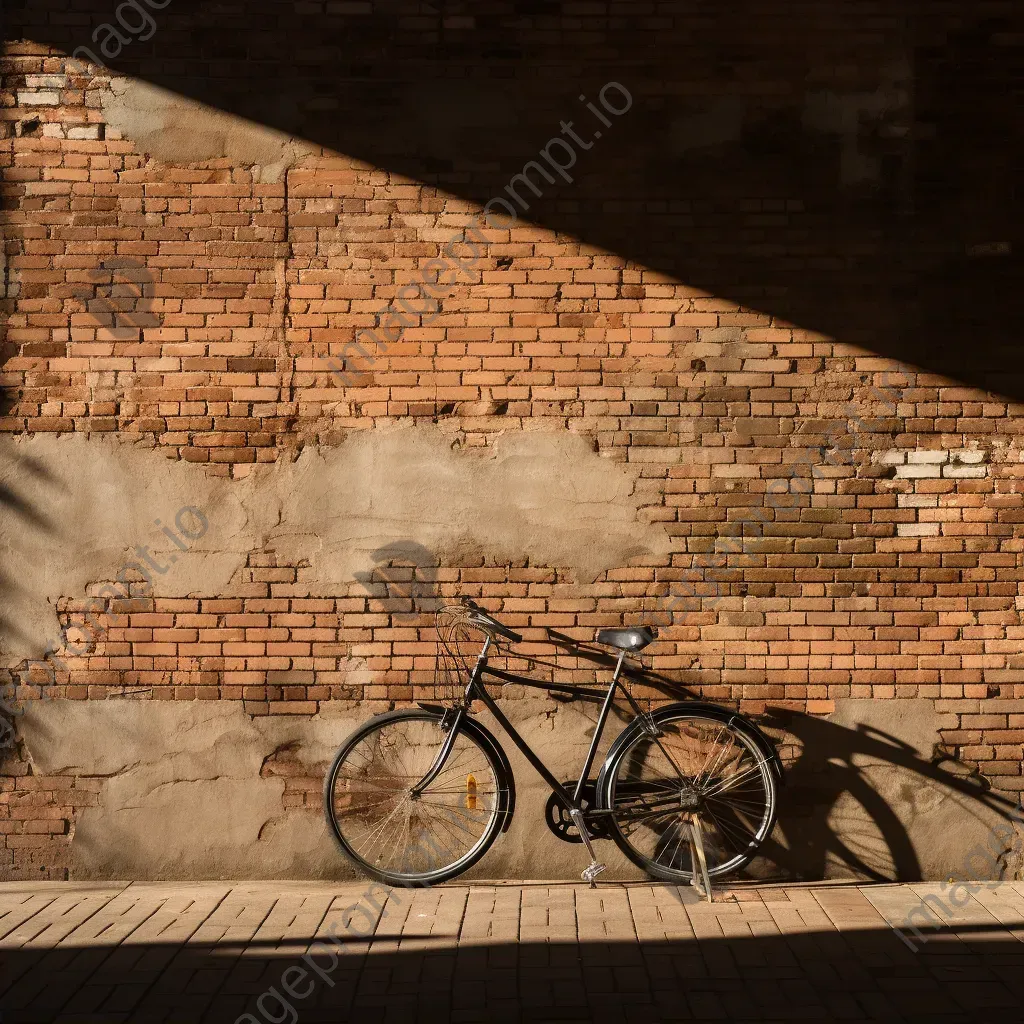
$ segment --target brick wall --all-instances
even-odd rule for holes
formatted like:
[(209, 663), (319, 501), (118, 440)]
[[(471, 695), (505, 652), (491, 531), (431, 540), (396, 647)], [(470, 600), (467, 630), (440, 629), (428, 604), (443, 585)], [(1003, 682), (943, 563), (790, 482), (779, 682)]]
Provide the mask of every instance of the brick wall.
[[(1021, 791), (1024, 724), (1022, 545), (1024, 404), (976, 385), (970, 337), (963, 337), (961, 376), (883, 342), (871, 347), (871, 309), (847, 332), (785, 318), (770, 298), (743, 302), (593, 242), (541, 222), (483, 229), (488, 243), (470, 275), (460, 275), (430, 325), (414, 323), (347, 388), (330, 372), (353, 337), (482, 207), (459, 191), (319, 146), (271, 178), (227, 156), (181, 164), (155, 158), (107, 122), (102, 98), (110, 76), (96, 67), (79, 69), (39, 41), (8, 45), (0, 101), (6, 277), (2, 430), (11, 436), (102, 434), (240, 482), (259, 466), (394, 424), (439, 430), (462, 448), (488, 446), (499, 433), (573, 431), (635, 478), (646, 496), (639, 516), (671, 537), (670, 556), (612, 567), (591, 583), (562, 565), (500, 564), (483, 552), (459, 564), (382, 566), (370, 582), (340, 580), (334, 597), (314, 596), (307, 566), (255, 549), (226, 592), (104, 601), (104, 633), (91, 649), (56, 666), (30, 660), (5, 671), (22, 699), (240, 701), (251, 715), (313, 715), (328, 702), (408, 702), (429, 689), (434, 665), (429, 601), (459, 594), (481, 599), (541, 652), (548, 626), (588, 639), (595, 626), (652, 620), (665, 628), (650, 663), (694, 691), (758, 715), (770, 704), (826, 716), (847, 698), (933, 700), (944, 725), (938, 740), (1002, 791)], [(95, 804), (96, 780), (36, 773), (11, 747), (0, 780), (0, 871), (9, 877), (64, 877), (78, 809)], [(855, 293), (842, 252), (829, 257), (804, 245), (815, 213), (799, 190), (770, 181), (744, 195), (710, 262), (760, 250)], [(711, 235), (716, 221), (695, 196), (666, 213), (664, 242), (707, 214)], [(637, 106), (663, 104), (671, 88), (633, 67)], [(314, 782), (286, 766), (292, 802), (319, 805)], [(572, 72), (559, 68), (549, 90), (575, 104)], [(68, 623), (85, 607), (86, 594), (67, 593), (58, 612)], [(546, 140), (539, 137), (500, 173), (509, 178)], [(565, 671), (585, 678), (586, 665), (562, 654)], [(823, 81), (836, 53), (822, 52), (815, 74)], [(574, 185), (560, 184), (560, 202), (571, 208)], [(641, 204), (643, 192), (605, 198)]]

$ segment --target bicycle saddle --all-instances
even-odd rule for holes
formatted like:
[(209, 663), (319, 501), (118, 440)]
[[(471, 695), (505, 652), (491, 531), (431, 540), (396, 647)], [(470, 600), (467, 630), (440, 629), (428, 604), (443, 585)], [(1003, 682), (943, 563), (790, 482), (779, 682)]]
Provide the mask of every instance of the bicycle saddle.
[(596, 642), (624, 651), (639, 651), (654, 641), (657, 637), (657, 632), (646, 626), (632, 628), (599, 630), (596, 635)]

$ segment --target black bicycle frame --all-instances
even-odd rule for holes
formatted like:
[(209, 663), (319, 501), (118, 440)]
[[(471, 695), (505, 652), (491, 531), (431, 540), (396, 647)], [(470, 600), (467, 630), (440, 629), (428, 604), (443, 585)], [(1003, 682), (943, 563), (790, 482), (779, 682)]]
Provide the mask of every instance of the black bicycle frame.
[[(490, 668), (487, 664), (487, 655), (493, 638), (488, 635), (475, 665), (465, 692), (465, 705), (457, 710), (447, 738), (429, 771), (413, 790), (415, 794), (425, 789), (441, 770), (451, 750), (462, 716), (468, 713), (468, 708), (473, 699), (479, 699), (491, 713), (505, 732), (551, 789), (556, 798), (569, 810), (581, 809), (581, 799), (588, 776), (593, 765), (617, 688), (621, 688), (622, 692), (638, 717), (645, 714), (637, 702), (619, 681), (626, 652), (619, 653), (612, 679), (607, 691), (561, 684), (551, 684)], [(559, 691), (602, 701), (602, 706), (582, 771), (572, 794), (567, 794), (563, 786), (507, 718), (481, 682), (484, 674), (506, 682), (514, 682), (550, 691)]]

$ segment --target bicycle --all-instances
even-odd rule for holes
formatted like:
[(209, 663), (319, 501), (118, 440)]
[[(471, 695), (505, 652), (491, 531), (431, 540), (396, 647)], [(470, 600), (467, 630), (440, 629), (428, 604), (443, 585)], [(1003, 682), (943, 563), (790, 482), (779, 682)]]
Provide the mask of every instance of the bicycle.
[[(710, 900), (712, 881), (745, 867), (771, 833), (776, 817), (776, 792), (783, 773), (773, 743), (752, 721), (729, 709), (701, 701), (675, 702), (644, 712), (621, 679), (625, 660), (655, 641), (658, 632), (649, 626), (598, 630), (595, 642), (615, 652), (615, 668), (607, 691), (520, 676), (488, 665), (488, 653), (503, 640), (519, 644), (523, 637), (470, 600), (461, 604), (439, 608), (436, 616), (441, 668), (437, 679), (444, 701), (388, 712), (371, 718), (342, 743), (327, 773), (323, 787), (326, 818), (343, 853), (365, 873), (393, 886), (428, 886), (451, 879), (475, 865), (512, 821), (516, 800), (515, 779), (506, 754), (493, 734), (471, 715), (473, 702), (479, 700), (552, 790), (546, 809), (547, 824), (562, 840), (584, 843), (591, 860), (581, 877), (592, 885), (605, 866), (598, 861), (592, 842), (611, 838), (628, 858), (656, 880), (692, 884)], [(560, 783), (509, 721), (483, 685), (485, 677), (586, 697), (602, 705), (578, 781)], [(617, 690), (623, 693), (635, 716), (612, 743), (595, 781), (589, 777)], [(473, 662), (466, 649), (482, 639), (482, 646)]]

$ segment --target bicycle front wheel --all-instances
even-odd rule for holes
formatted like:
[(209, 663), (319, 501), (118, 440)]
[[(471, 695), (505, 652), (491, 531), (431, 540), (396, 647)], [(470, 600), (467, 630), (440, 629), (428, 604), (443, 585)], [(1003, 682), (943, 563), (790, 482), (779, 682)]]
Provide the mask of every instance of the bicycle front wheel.
[(461, 874), (480, 859), (496, 838), (505, 818), (509, 785), (497, 757), (467, 729), (461, 726), (442, 769), (419, 794), (412, 790), (428, 774), (449, 734), (441, 729), (442, 714), (427, 710), (410, 709), (385, 714), (367, 722), (342, 744), (325, 778), (324, 797), (326, 818), (344, 854), (364, 872), (394, 886), (433, 885)]
[(726, 876), (747, 864), (773, 829), (776, 811), (776, 782), (772, 766), (753, 734), (737, 719), (680, 710), (657, 716), (657, 736), (638, 725), (609, 764), (603, 789), (603, 806), (610, 809), (611, 835), (625, 854), (653, 877), (670, 882), (690, 882), (693, 871), (691, 823), (700, 830), (710, 878)]

